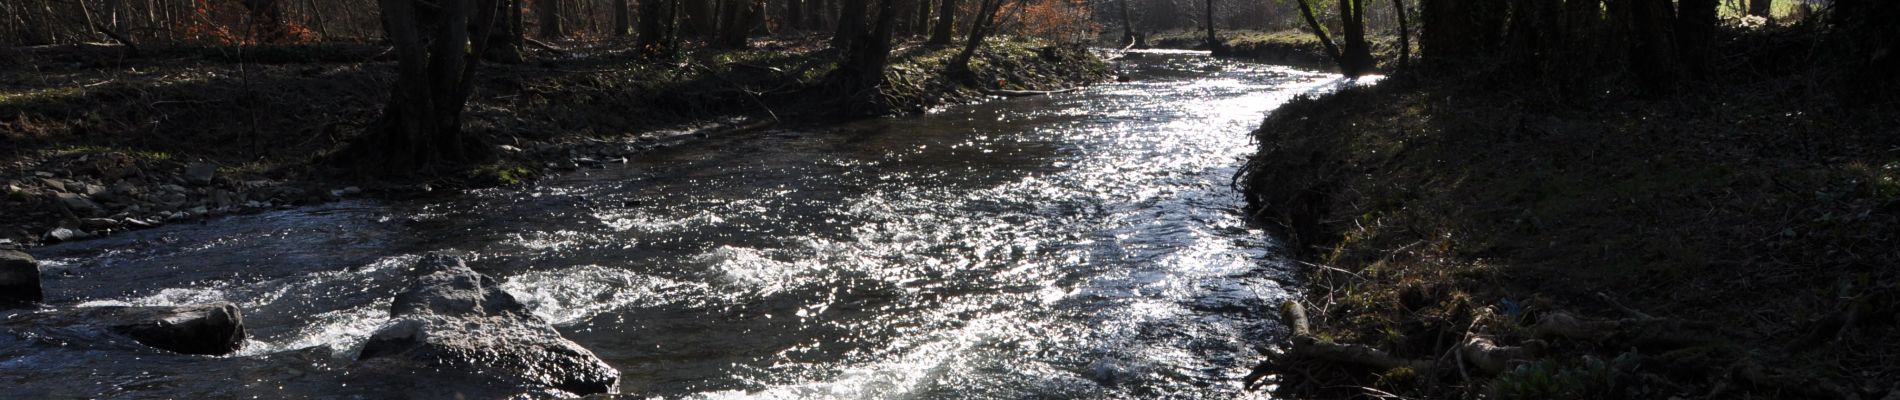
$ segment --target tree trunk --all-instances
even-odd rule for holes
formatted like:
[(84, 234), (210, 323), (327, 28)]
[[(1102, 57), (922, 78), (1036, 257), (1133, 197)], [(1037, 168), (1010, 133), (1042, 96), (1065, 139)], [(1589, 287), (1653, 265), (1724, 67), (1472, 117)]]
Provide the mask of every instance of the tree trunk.
[(1748, 13), (1749, 15), (1772, 19), (1773, 0), (1744, 0), (1749, 2)]
[(1308, 0), (1298, 0), (1298, 4), (1303, 18), (1319, 40), (1329, 57), (1333, 59), (1343, 71), (1346, 67), (1347, 62), (1343, 53), (1339, 47), (1333, 40), (1316, 17), (1313, 8)]
[(1399, 34), (1398, 40), (1399, 60), (1399, 70), (1407, 70), (1410, 68), (1410, 33), (1408, 20), (1409, 18), (1407, 9), (1403, 0), (1393, 0), (1393, 4), (1398, 26)]
[(372, 126), (369, 134), (350, 149), (356, 167), (366, 171), (411, 171), (479, 161), (486, 149), (467, 139), (462, 132), (460, 116), (474, 83), (474, 75), (491, 37), (499, 7), (496, 0), (437, 0), (427, 12), (421, 12), (417, 0), (379, 0), (387, 35), (396, 48), (399, 73), (386, 109)]
[(1717, 13), (1719, 4), (1717, 0), (1680, 0), (1676, 27), (1679, 52), (1684, 71), (1695, 78), (1708, 74), (1708, 64), (1718, 21)]
[(671, 3), (676, 0), (640, 0), (638, 18), (638, 28), (635, 47), (645, 54), (651, 56), (669, 56), (673, 54), (672, 35), (676, 20), (674, 16), (674, 8)]
[(1652, 95), (1669, 92), (1680, 75), (1680, 67), (1674, 46), (1675, 36), (1671, 28), (1674, 19), (1669, 0), (1620, 0), (1629, 3), (1630, 65), (1631, 71), (1644, 91)]
[(926, 44), (933, 45), (949, 45), (953, 42), (954, 31), (958, 4), (959, 0), (941, 0), (937, 23), (934, 27), (932, 35)]
[(842, 7), (839, 12), (836, 32), (832, 40), (831, 47), (836, 50), (849, 52), (859, 36), (865, 33), (864, 25), (865, 25), (866, 0), (843, 0)]
[(539, 25), (539, 37), (543, 39), (559, 39), (565, 36), (566, 32), (562, 25), (560, 14), (560, 2), (563, 0), (536, 0)]
[(281, 2), (277, 0), (244, 0), (243, 4), (248, 11), (252, 38), (261, 43), (275, 43), (283, 41), (289, 37)]
[(522, 49), (525, 43), (521, 22), (520, 0), (499, 0), (494, 2), (497, 7), (498, 20), (489, 33), (489, 45), (483, 55), (484, 60), (503, 64), (519, 64), (526, 60)]
[(683, 19), (681, 23), (683, 30), (681, 31), (685, 36), (710, 38), (716, 35), (718, 26), (717, 24), (715, 0), (681, 0), (680, 11)]
[(884, 73), (889, 61), (896, 21), (900, 13), (899, 0), (879, 0), (877, 7), (877, 18), (870, 32), (851, 42), (853, 46), (846, 53), (846, 57), (838, 69), (828, 77), (829, 85), (841, 91), (846, 102), (845, 108), (848, 113), (878, 113), (883, 105), (878, 97), (878, 87), (884, 83)]
[(786, 19), (784, 24), (785, 28), (793, 30), (802, 30), (806, 28), (806, 18), (804, 13), (802, 0), (786, 0)]
[(1341, 50), (1345, 63), (1341, 65), (1343, 74), (1354, 77), (1362, 75), (1370, 71), (1374, 65), (1370, 52), (1370, 47), (1365, 35), (1365, 28), (1361, 0), (1336, 0), (1340, 5), (1344, 35), (1344, 42)]
[(924, 36), (930, 34), (931, 27), (930, 20), (933, 10), (931, 0), (917, 0), (918, 8), (917, 19), (910, 33), (917, 36)]
[(831, 29), (835, 20), (832, 16), (833, 8), (829, 0), (813, 0), (807, 9), (807, 13), (810, 20), (808, 25), (811, 29), (821, 31)]
[(632, 24), (628, 0), (613, 0), (611, 12), (613, 16), (611, 36), (618, 37), (624, 37), (629, 33)]
[(726, 0), (723, 6), (722, 26), (719, 34), (714, 43), (715, 47), (731, 49), (742, 49), (748, 47), (748, 39), (751, 32), (757, 28), (758, 14), (762, 12), (761, 5), (755, 0)]
[(1135, 31), (1129, 4), (1129, 0), (1118, 0), (1124, 31), (1123, 42), (1130, 47), (1147, 47), (1145, 46), (1139, 46), (1137, 35)]
[(1214, 0), (1206, 0), (1205, 6), (1206, 44), (1213, 55), (1220, 56), (1225, 54), (1225, 47), (1216, 34), (1216, 30), (1214, 18)]
[(953, 60), (948, 67), (952, 75), (970, 78), (969, 64), (975, 54), (983, 44), (993, 27), (996, 15), (1001, 8), (1008, 0), (982, 0), (978, 13), (974, 18), (965, 46)]

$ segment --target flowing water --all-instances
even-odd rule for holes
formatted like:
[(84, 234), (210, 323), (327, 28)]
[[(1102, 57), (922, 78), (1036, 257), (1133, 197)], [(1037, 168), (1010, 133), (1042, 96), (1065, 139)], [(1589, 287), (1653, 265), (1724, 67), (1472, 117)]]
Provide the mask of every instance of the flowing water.
[(293, 397), (376, 394), (380, 385), (425, 385), (429, 383), (347, 380), (349, 361), (368, 335), (388, 320), (389, 299), (408, 284), (404, 268), (423, 252), (456, 250), (572, 339), (623, 371), (621, 394), (641, 398), (1245, 398), (1238, 381), (1284, 329), (1270, 316), (1291, 276), (1267, 236), (1244, 223), (1230, 179), (1251, 147), (1248, 132), (1273, 108), (1294, 96), (1339, 86), (1339, 77), (1280, 67), (1212, 60), (1198, 54), (1158, 52), (1122, 65), (1134, 83), (1107, 84), (1063, 95), (948, 107), (928, 115), (786, 129), (698, 141), (620, 165), (557, 176), (525, 187), (481, 190), (444, 199), (348, 202), (167, 227), (33, 250), (45, 262), (48, 301), (57, 305), (179, 305), (231, 300), (245, 311), (252, 340), (236, 355), (220, 357), (181, 356), (143, 349), (99, 349), (0, 334), (0, 397)]

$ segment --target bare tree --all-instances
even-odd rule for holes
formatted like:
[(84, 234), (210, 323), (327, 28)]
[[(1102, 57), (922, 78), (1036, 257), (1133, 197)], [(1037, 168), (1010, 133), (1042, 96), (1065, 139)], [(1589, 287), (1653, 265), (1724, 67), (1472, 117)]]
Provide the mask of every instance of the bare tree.
[(368, 135), (352, 145), (351, 154), (359, 166), (368, 170), (405, 171), (473, 162), (485, 157), (486, 149), (464, 134), (460, 117), (474, 84), (474, 78), (497, 21), (497, 0), (379, 0), (387, 36), (395, 46), (398, 59), (398, 76), (383, 114), (374, 122)]

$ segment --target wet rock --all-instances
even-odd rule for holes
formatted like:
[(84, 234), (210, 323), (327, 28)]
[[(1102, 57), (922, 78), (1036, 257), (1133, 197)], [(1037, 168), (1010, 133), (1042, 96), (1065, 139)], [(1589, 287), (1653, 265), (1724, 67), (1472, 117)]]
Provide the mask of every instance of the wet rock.
[(26, 314), (13, 315), (0, 322), (9, 331), (30, 332), (30, 336), (42, 337), (63, 346), (81, 346), (96, 347), (112, 345), (115, 337), (122, 337), (140, 345), (185, 354), (208, 355), (228, 354), (241, 348), (246, 337), (242, 314), (233, 303), (221, 303), (206, 305), (180, 306), (119, 306), (48, 309)]
[(187, 166), (183, 178), (190, 184), (202, 186), (211, 184), (217, 173), (217, 166), (209, 163), (197, 163)]
[(84, 239), (92, 237), (90, 233), (84, 231), (62, 227), (58, 227), (48, 231), (42, 239), (51, 242), (63, 242)]
[(39, 264), (34, 258), (23, 252), (12, 250), (0, 250), (0, 308), (12, 308), (34, 304), (43, 301)]
[(87, 231), (96, 231), (118, 229), (124, 225), (119, 221), (109, 218), (87, 218), (80, 221), (80, 228)]
[(83, 195), (72, 193), (59, 193), (55, 195), (58, 202), (62, 208), (78, 216), (93, 216), (105, 214), (104, 209), (100, 205)]
[(485, 379), (498, 389), (531, 390), (555, 389), (581, 395), (613, 392), (620, 374), (586, 349), (566, 339), (548, 323), (533, 314), (489, 278), (468, 268), (460, 259), (434, 253), (423, 258), (415, 267), (415, 281), (407, 291), (398, 295), (392, 305), (393, 322), (376, 332), (365, 344), (356, 367), (375, 375), (414, 375), (428, 371), (451, 371)]
[(241, 312), (234, 304), (224, 303), (215, 305), (178, 307), (102, 307), (94, 312), (109, 316), (115, 321), (114, 330), (131, 337), (139, 342), (157, 348), (187, 354), (216, 355), (228, 354), (241, 348), (246, 335)]

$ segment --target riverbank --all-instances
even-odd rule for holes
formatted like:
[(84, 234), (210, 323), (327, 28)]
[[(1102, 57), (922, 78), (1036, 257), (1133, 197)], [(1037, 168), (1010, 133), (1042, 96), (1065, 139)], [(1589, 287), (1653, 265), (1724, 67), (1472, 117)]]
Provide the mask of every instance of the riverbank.
[[(351, 141), (380, 110), (395, 72), (386, 52), (378, 46), (329, 44), (317, 46), (157, 51), (149, 58), (124, 58), (114, 47), (10, 48), (12, 62), (0, 65), (0, 179), (7, 211), (0, 219), (0, 245), (32, 246), (47, 240), (76, 240), (108, 232), (203, 219), (209, 216), (311, 204), (349, 196), (407, 196), (447, 188), (513, 184), (549, 172), (599, 166), (700, 137), (751, 130), (776, 124), (858, 117), (837, 115), (826, 99), (810, 93), (836, 65), (816, 37), (757, 42), (753, 50), (692, 49), (671, 60), (645, 60), (628, 51), (628, 42), (575, 43), (557, 50), (545, 49), (526, 65), (485, 65), (465, 117), (469, 130), (497, 148), (501, 160), (456, 175), (406, 178), (398, 182), (363, 176), (321, 162), (322, 157)], [(1108, 77), (1108, 66), (1083, 48), (1055, 46), (1030, 39), (1001, 38), (988, 45), (971, 64), (981, 89), (942, 77), (942, 65), (958, 48), (902, 45), (895, 52), (879, 115), (919, 113), (942, 104), (985, 100), (996, 90), (1055, 90), (1093, 83)]]
[(1429, 77), (1397, 76), (1380, 85), (1295, 101), (1274, 112), (1256, 133), (1260, 148), (1241, 181), (1258, 220), (1280, 227), (1306, 267), (1303, 301), (1288, 311), (1304, 311), (1313, 331), (1286, 356), (1263, 366), (1284, 392), (1308, 397), (1365, 397), (1385, 393), (1424, 398), (1889, 398), (1900, 395), (1899, 345), (1891, 341), (1900, 300), (1900, 250), (1900, 118), (1893, 105), (1847, 104), (1815, 86), (1828, 71), (1765, 67), (1764, 61), (1803, 41), (1736, 37), (1722, 54), (1753, 54), (1724, 61), (1721, 72), (1659, 99), (1614, 92), (1569, 100), (1468, 72)]
[[(1329, 70), (1335, 69), (1336, 65), (1316, 36), (1308, 32), (1296, 30), (1275, 31), (1271, 32), (1254, 30), (1221, 30), (1217, 32), (1227, 50), (1226, 57), (1266, 63)], [(1208, 50), (1204, 31), (1183, 30), (1154, 33), (1148, 37), (1148, 45), (1153, 48), (1191, 50)], [(1390, 68), (1385, 64), (1397, 59), (1396, 37), (1387, 35), (1373, 35), (1368, 38), (1375, 59), (1380, 61), (1379, 70)]]

